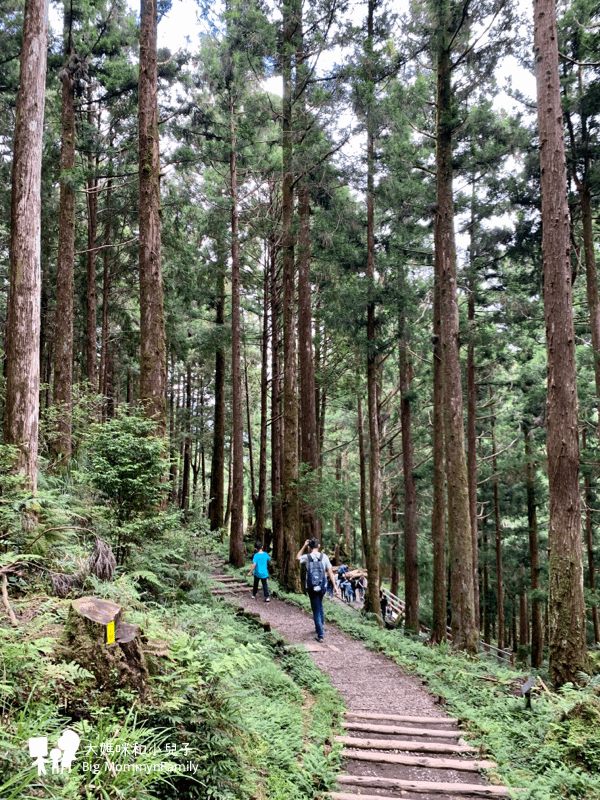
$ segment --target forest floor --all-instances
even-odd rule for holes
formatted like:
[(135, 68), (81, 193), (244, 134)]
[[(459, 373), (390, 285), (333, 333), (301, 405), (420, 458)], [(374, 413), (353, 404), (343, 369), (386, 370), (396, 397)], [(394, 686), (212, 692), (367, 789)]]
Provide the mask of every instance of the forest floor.
[[(260, 617), (292, 645), (303, 645), (309, 652), (316, 665), (327, 674), (344, 699), (348, 712), (381, 713), (394, 715), (432, 718), (432, 724), (447, 717), (437, 698), (425, 690), (416, 679), (405, 675), (394, 662), (383, 655), (369, 650), (360, 642), (349, 637), (327, 621), (327, 609), (335, 600), (325, 599), (325, 641), (316, 643), (312, 615), (289, 603), (273, 598), (266, 604), (260, 591), (255, 601), (249, 593), (237, 597), (235, 602), (246, 610), (259, 613)], [(478, 772), (465, 775), (463, 771), (431, 769), (421, 767), (362, 762), (350, 759), (345, 766), (346, 772), (355, 775), (384, 777), (412, 781), (425, 781), (485, 785), (485, 780)], [(368, 796), (376, 796), (412, 798), (418, 796), (419, 800), (437, 800), (444, 795), (420, 791), (418, 795), (404, 791), (392, 794), (389, 789), (368, 788)], [(462, 797), (473, 796), (467, 791)]]

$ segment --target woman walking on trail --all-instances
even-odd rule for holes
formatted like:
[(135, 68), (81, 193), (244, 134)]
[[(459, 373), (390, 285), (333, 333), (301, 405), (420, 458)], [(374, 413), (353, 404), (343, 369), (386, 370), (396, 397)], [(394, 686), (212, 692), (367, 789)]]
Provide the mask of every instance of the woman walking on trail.
[(254, 582), (252, 594), (252, 598), (256, 599), (259, 583), (259, 579), (262, 583), (263, 592), (265, 603), (270, 601), (267, 581), (268, 577), (268, 562), (271, 560), (269, 554), (264, 551), (262, 543), (258, 540), (255, 544), (256, 552), (253, 557), (253, 564), (248, 574), (249, 576), (254, 574)]
[[(326, 591), (327, 577), (333, 583), (335, 595), (339, 597), (339, 590), (335, 584), (335, 579), (329, 558), (323, 553), (319, 552), (319, 541), (315, 538), (306, 541), (298, 553), (297, 558), (301, 563), (305, 563), (307, 568), (306, 575), (306, 588), (310, 599), (317, 641), (322, 642), (324, 638), (324, 618), (323, 599)], [(308, 547), (309, 552), (304, 552)]]

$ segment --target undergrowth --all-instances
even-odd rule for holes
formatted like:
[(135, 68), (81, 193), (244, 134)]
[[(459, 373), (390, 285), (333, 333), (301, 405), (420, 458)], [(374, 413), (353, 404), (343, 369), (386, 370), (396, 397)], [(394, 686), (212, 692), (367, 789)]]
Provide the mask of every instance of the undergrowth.
[[(57, 662), (52, 656), (67, 616), (70, 601), (49, 596), (40, 574), (28, 575), (20, 589), (20, 596), (11, 598), (22, 625), (17, 631), (0, 622), (3, 645), (0, 655), (0, 796), (3, 800), (45, 798), (105, 800), (197, 798), (203, 800), (307, 800), (334, 786), (340, 750), (330, 744), (341, 706), (340, 698), (306, 653), (291, 647), (227, 604), (212, 597), (206, 548), (219, 548), (219, 543), (198, 524), (182, 529), (169, 525), (166, 533), (156, 532), (144, 545), (133, 542), (126, 569), (121, 567), (111, 583), (89, 575), (81, 591), (122, 605), (126, 621), (142, 626), (151, 679), (147, 698), (142, 704), (135, 690), (119, 686), (109, 698), (88, 670), (77, 664)], [(52, 772), (52, 751), (66, 728), (74, 730), (81, 741), (71, 771)], [(40, 775), (28, 744), (34, 739), (46, 739), (45, 774)], [(62, 563), (69, 562), (66, 549), (54, 555)]]

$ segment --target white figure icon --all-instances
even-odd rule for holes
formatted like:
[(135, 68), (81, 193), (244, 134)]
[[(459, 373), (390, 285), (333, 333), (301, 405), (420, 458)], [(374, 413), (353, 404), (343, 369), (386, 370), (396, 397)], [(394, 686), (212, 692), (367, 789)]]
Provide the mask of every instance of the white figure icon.
[(38, 769), (38, 776), (45, 775), (46, 773), (45, 763), (48, 763), (45, 757), (48, 753), (48, 746), (47, 737), (32, 737), (28, 741), (30, 756), (34, 759)]
[(52, 774), (58, 774), (60, 770), (59, 769), (59, 763), (63, 754), (59, 748), (53, 748), (50, 752), (50, 759), (52, 763)]
[(58, 741), (58, 747), (62, 751), (61, 774), (66, 768), (69, 773), (71, 772), (71, 765), (80, 742), (80, 737), (74, 730), (66, 729)]

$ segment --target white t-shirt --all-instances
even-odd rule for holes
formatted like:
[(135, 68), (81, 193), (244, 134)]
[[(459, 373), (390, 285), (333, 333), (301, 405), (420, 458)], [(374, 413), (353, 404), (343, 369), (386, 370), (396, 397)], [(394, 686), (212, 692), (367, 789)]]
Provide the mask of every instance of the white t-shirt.
[[(322, 561), (325, 572), (332, 567), (331, 563), (328, 557), (325, 553), (321, 553), (317, 551), (314, 556), (320, 556)], [(310, 552), (312, 553), (303, 555), (300, 558), (300, 563), (308, 563), (309, 555), (313, 556), (313, 551)], [(306, 587), (307, 589), (307, 585), (305, 583)]]

